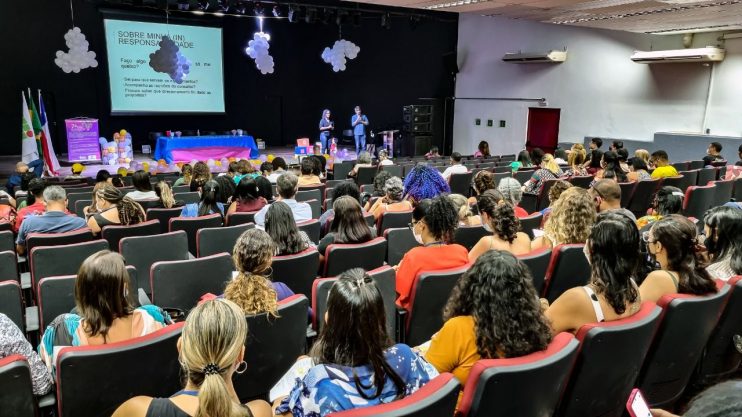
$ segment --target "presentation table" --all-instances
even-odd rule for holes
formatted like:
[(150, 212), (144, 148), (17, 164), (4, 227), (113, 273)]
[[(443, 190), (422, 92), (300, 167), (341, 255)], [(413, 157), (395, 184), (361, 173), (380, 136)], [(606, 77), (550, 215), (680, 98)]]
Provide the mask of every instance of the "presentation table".
[(155, 160), (163, 159), (169, 164), (175, 162), (187, 162), (193, 160), (220, 159), (225, 157), (246, 158), (256, 159), (259, 155), (258, 146), (252, 136), (246, 135), (242, 136), (188, 136), (176, 137), (158, 136), (154, 156)]

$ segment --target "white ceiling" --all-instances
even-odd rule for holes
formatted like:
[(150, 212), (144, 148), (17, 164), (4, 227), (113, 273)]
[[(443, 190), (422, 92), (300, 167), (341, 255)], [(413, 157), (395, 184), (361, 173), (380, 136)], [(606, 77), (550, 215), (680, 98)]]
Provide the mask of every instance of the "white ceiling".
[(742, 29), (742, 0), (547, 0), (360, 0), (367, 3), (444, 11), (501, 16), (516, 19), (524, 19), (557, 24), (562, 24), (647, 33), (673, 33), (736, 30)]

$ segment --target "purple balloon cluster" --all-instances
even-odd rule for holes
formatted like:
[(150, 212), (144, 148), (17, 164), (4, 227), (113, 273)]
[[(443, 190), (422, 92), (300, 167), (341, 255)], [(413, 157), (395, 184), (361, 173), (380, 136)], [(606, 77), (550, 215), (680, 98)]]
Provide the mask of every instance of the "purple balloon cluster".
[(168, 36), (164, 36), (159, 44), (160, 48), (150, 55), (150, 60), (149, 64), (156, 72), (160, 72), (168, 74), (172, 80), (180, 85), (190, 72), (191, 61), (181, 54), (177, 45)]

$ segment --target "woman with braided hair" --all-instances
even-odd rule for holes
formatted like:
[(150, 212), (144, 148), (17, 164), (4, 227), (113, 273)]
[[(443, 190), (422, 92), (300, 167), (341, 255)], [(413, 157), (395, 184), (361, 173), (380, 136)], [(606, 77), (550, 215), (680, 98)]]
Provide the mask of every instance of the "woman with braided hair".
[(485, 229), (492, 232), (492, 236), (483, 236), (471, 250), (468, 256), (469, 262), (475, 262), (482, 254), (493, 249), (506, 251), (518, 255), (530, 252), (531, 241), (527, 234), (520, 232), (520, 224), (512, 205), (498, 190), (489, 190), (478, 197), (478, 207)]
[(98, 234), (103, 227), (110, 225), (131, 225), (140, 223), (145, 221), (145, 213), (141, 205), (129, 197), (124, 195), (120, 190), (109, 184), (105, 184), (95, 192), (95, 202), (98, 212), (90, 217), (87, 223), (93, 234)]
[(219, 299), (204, 302), (193, 309), (188, 316), (177, 344), (178, 355), (186, 380), (185, 388), (168, 398), (155, 398), (144, 396), (135, 397), (125, 402), (114, 412), (113, 417), (145, 417), (149, 416), (166, 417), (266, 417), (273, 415), (270, 406), (265, 401), (259, 400), (251, 401), (245, 405), (241, 404), (233, 386), (232, 377), (235, 372), (242, 374), (248, 367), (244, 360), (246, 339), (248, 331), (247, 324), (242, 310), (235, 304), (227, 300)]

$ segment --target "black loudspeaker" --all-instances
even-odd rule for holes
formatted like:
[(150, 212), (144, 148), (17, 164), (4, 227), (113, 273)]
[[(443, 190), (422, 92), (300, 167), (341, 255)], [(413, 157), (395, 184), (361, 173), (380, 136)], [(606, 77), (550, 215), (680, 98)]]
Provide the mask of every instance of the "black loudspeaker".
[(433, 140), (433, 136), (414, 136), (414, 155), (417, 156), (424, 155), (429, 152), (432, 146)]
[(442, 55), (443, 63), (445, 69), (447, 73), (452, 74), (458, 74), (459, 70), (457, 62), (457, 54), (454, 50), (453, 52), (449, 52)]
[(430, 105), (409, 105), (403, 107), (403, 132), (408, 133), (427, 135), (431, 134), (433, 132), (434, 110), (434, 106)]

